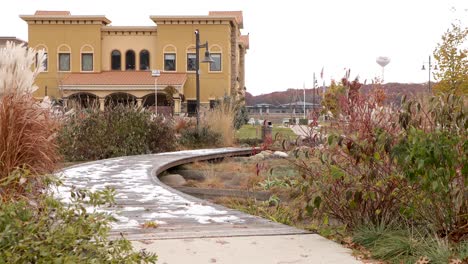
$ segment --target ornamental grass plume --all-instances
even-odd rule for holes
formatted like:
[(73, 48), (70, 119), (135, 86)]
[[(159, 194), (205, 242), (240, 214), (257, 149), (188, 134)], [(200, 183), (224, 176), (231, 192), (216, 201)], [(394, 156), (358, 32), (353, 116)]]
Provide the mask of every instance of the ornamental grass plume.
[(236, 112), (236, 108), (235, 103), (229, 98), (225, 98), (219, 101), (215, 108), (211, 110), (206, 112), (204, 118), (203, 122), (212, 130), (222, 136), (222, 142), (223, 146), (232, 146), (234, 142), (235, 131), (234, 124), (234, 120)]
[[(0, 200), (6, 200), (35, 193), (43, 188), (43, 175), (52, 172), (59, 158), (56, 146), (54, 142), (54, 136), (58, 123), (52, 118), (50, 108), (45, 108), (33, 98), (32, 94), (37, 88), (34, 84), (35, 78), (43, 69), (43, 63), (45, 56), (42, 51), (37, 52), (22, 45), (16, 45), (10, 42), (4, 48), (0, 49)], [(38, 67), (33, 68), (33, 63), (37, 60)]]
[[(17, 45), (11, 42), (7, 42), (6, 47), (0, 49), (0, 97), (3, 97), (6, 93), (13, 92), (21, 94), (27, 94), (31, 95), (38, 88), (34, 84), (35, 79), (40, 72), (44, 71), (43, 63), (46, 57), (46, 56), (43, 50), (38, 51), (28, 48), (23, 45)], [(37, 67), (33, 70), (32, 64), (36, 62)]]

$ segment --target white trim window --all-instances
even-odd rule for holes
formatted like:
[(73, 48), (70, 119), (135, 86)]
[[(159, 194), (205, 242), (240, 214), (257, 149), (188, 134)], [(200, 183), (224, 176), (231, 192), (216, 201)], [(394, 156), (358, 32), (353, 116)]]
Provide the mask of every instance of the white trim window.
[[(43, 68), (44, 68), (43, 72), (47, 72), (48, 70), (48, 53), (46, 52), (44, 52)], [(39, 54), (37, 52), (35, 55), (35, 65), (36, 69), (38, 66), (37, 62), (39, 58), (38, 59)]]
[(48, 54), (46, 51), (44, 54), (44, 59), (43, 64), (44, 68), (44, 72), (47, 72), (48, 70)]
[(82, 53), (81, 56), (81, 64), (82, 62), (81, 69), (83, 71), (93, 71), (93, 53)]
[(176, 54), (174, 53), (165, 53), (164, 56), (164, 71), (176, 71)]
[(196, 54), (194, 53), (187, 53), (187, 71), (196, 71)]
[(212, 63), (210, 63), (210, 72), (220, 72), (222, 71), (221, 58), (222, 58), (221, 53), (212, 53), (210, 54), (214, 62)]
[(69, 53), (59, 53), (59, 71), (70, 71), (71, 69), (71, 54)]

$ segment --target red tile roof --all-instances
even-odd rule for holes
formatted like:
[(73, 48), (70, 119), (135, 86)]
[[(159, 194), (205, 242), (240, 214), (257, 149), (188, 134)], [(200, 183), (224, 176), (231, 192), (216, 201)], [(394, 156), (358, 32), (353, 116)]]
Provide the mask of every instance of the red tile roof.
[(226, 16), (235, 17), (237, 22), (242, 29), (243, 25), (243, 15), (242, 11), (209, 11), (209, 16)]
[[(155, 81), (150, 71), (104, 71), (106, 72), (94, 73), (72, 73), (65, 76), (62, 83), (64, 85), (154, 85)], [(157, 81), (158, 85), (183, 85), (187, 79), (187, 75), (184, 73), (164, 73), (163, 71)]]
[(243, 44), (246, 49), (249, 49), (249, 35), (241, 35), (239, 41), (240, 42)]
[(71, 15), (70, 11), (53, 11), (39, 10), (35, 12), (35, 15), (39, 15), (52, 16), (62, 16)]

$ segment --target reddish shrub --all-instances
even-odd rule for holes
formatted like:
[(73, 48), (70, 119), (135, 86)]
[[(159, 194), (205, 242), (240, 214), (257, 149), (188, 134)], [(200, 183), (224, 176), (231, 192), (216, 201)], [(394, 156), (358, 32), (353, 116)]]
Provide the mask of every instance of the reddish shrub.
[(390, 223), (400, 218), (400, 209), (407, 200), (408, 188), (391, 156), (392, 146), (396, 144), (400, 130), (397, 124), (398, 118), (391, 108), (382, 107), (382, 91), (377, 89), (374, 93), (363, 96), (359, 91), (361, 85), (356, 81), (351, 82), (343, 81), (348, 89), (348, 95), (340, 98), (339, 102), (341, 113), (323, 145), (312, 150), (315, 157), (321, 159), (322, 167), (299, 159), (295, 163), (304, 171), (303, 179), (299, 185), (304, 194), (309, 212), (316, 208), (328, 218), (329, 216), (350, 227), (366, 224)]
[[(29, 94), (18, 94), (14, 92), (10, 92), (0, 97), (0, 183), (0, 195), (3, 199), (7, 199), (11, 195), (24, 195), (25, 180), (35, 181), (37, 183), (36, 187), (40, 187), (41, 181), (36, 178), (53, 171), (58, 160), (58, 155), (56, 146), (54, 142), (54, 136), (57, 126), (56, 121), (51, 118), (49, 109), (41, 108)], [(33, 176), (26, 179), (16, 179), (12, 176), (14, 171), (19, 169), (26, 170), (29, 174), (22, 174), (21, 178), (26, 175)]]

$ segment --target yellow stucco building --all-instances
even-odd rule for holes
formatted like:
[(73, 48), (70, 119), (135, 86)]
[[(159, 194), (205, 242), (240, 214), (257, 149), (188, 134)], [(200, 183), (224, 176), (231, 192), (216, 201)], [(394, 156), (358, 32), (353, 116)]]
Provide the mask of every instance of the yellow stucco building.
[[(168, 108), (175, 113), (192, 113), (196, 110), (195, 31), (199, 30), (200, 37), (202, 42), (208, 41), (208, 48), (214, 63), (200, 63), (200, 100), (202, 109), (212, 106), (215, 100), (227, 95), (241, 95), (245, 89), (245, 55), (249, 45), (249, 38), (240, 31), (243, 27), (242, 11), (211, 11), (207, 16), (149, 16), (156, 26), (112, 26), (110, 20), (100, 15), (72, 15), (67, 11), (38, 11), (33, 15), (20, 15), (22, 19), (28, 23), (28, 46), (38, 50), (43, 49), (47, 54), (45, 65), (46, 71), (37, 78), (38, 89), (35, 96), (40, 99), (47, 95), (68, 102), (72, 100), (82, 102), (86, 99), (98, 101), (101, 108), (112, 102), (130, 102), (147, 107), (154, 107), (155, 100), (159, 108)], [(159, 77), (152, 77), (152, 70), (157, 69), (161, 72)], [(200, 61), (203, 59), (206, 49), (200, 48)], [(169, 90), (173, 99), (166, 98)]]

